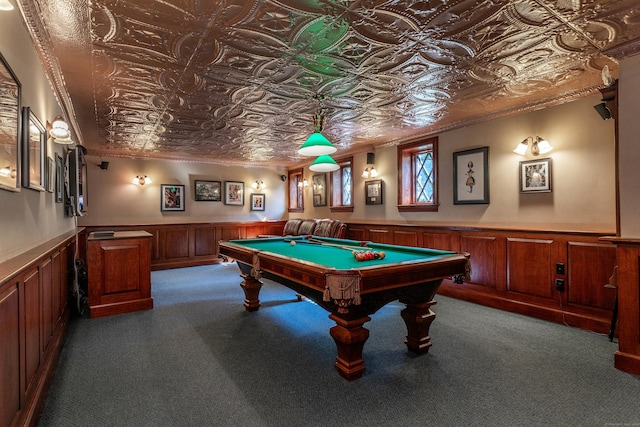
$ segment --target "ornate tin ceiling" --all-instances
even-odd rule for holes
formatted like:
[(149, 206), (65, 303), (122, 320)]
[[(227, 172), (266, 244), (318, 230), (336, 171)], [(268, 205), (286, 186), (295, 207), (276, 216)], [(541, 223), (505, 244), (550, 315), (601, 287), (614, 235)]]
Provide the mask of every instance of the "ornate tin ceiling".
[(406, 0), (18, 0), (77, 139), (91, 154), (108, 157), (159, 158), (217, 163), (290, 166), (311, 160), (297, 155), (297, 149), (314, 129), (312, 115), (321, 109), (326, 118), (324, 134), (337, 145), (339, 154), (368, 150), (373, 146), (398, 142), (591, 94), (602, 86), (601, 71), (606, 64), (616, 77), (618, 64), (604, 53), (622, 46), (633, 46), (640, 35), (640, 3), (636, 0)]

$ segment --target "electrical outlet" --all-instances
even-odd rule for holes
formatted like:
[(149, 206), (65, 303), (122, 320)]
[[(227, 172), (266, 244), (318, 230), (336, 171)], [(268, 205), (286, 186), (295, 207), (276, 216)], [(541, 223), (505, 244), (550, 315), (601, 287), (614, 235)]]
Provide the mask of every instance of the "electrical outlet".
[(565, 283), (564, 279), (557, 279), (555, 280), (556, 290), (561, 292), (564, 291), (564, 283)]
[(557, 263), (556, 266), (556, 274), (563, 275), (565, 274), (565, 267), (563, 263)]

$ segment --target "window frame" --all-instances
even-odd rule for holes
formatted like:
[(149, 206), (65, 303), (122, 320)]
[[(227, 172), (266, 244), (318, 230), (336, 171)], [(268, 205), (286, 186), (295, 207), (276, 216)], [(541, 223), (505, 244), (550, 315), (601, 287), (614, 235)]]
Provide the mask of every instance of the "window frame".
[[(304, 212), (304, 187), (303, 168), (288, 170), (288, 181), (289, 181), (287, 206), (290, 213), (300, 212)], [(296, 206), (292, 206), (292, 200), (296, 200)]]
[[(431, 137), (424, 139), (396, 146), (397, 148), (398, 194), (397, 207), (399, 212), (437, 212), (439, 207), (439, 194), (438, 189), (439, 185), (438, 166), (438, 137)], [(433, 202), (429, 203), (420, 203), (415, 200), (416, 180), (416, 172), (413, 160), (414, 154), (431, 151), (433, 159)]]
[[(337, 171), (330, 172), (330, 180), (331, 184), (330, 195), (330, 212), (353, 212), (354, 206), (354, 170), (353, 157), (351, 156), (335, 160), (340, 167)], [(351, 180), (350, 184), (351, 202), (350, 204), (343, 204), (342, 189), (342, 183), (343, 169), (346, 167), (350, 167), (351, 171)], [(336, 193), (334, 191), (336, 190), (340, 190)]]

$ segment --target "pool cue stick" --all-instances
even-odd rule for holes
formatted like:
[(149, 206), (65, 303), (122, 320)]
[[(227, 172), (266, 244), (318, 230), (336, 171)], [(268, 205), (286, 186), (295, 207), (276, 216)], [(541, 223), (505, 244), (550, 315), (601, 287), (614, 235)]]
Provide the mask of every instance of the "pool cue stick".
[(315, 239), (309, 239), (308, 241), (311, 243), (316, 244), (333, 247), (335, 247), (347, 250), (354, 251), (354, 250), (367, 251), (367, 250), (371, 251), (371, 249), (363, 246), (356, 246), (346, 245), (334, 244), (317, 240)]

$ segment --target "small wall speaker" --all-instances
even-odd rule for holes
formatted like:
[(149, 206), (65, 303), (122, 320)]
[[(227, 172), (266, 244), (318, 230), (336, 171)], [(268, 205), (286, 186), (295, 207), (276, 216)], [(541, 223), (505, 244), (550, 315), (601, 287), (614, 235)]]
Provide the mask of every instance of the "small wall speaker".
[(109, 162), (105, 161), (102, 161), (99, 166), (102, 170), (107, 170), (109, 166)]
[(287, 177), (286, 175), (281, 175), (280, 178), (283, 182), (286, 181)]
[(594, 106), (595, 109), (604, 121), (605, 120), (609, 119), (612, 117), (611, 112), (606, 106), (607, 105), (603, 102)]

